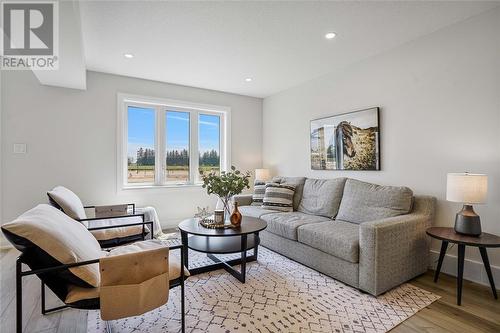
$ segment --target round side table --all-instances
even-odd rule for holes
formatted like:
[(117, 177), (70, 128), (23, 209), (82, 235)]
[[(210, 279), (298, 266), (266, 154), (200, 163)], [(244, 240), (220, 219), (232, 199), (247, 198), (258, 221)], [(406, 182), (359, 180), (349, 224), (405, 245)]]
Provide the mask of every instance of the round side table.
[(445, 254), (449, 243), (454, 243), (458, 245), (458, 261), (457, 284), (457, 304), (461, 305), (462, 288), (465, 251), (465, 247), (468, 246), (478, 247), (484, 264), (493, 294), (494, 298), (498, 299), (493, 277), (487, 253), (486, 248), (500, 247), (500, 237), (492, 234), (484, 233), (477, 237), (462, 235), (455, 232), (453, 228), (441, 227), (431, 227), (426, 230), (426, 232), (429, 236), (442, 241), (438, 264), (435, 273), (434, 282), (437, 282)]

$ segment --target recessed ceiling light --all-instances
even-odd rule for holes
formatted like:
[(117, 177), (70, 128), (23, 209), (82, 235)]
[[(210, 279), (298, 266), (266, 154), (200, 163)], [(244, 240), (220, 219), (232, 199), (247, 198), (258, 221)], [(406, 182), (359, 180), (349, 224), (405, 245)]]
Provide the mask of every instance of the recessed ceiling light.
[(246, 80), (244, 81), (248, 82), (251, 82), (253, 79), (249, 77), (244, 79)]
[(134, 55), (129, 53), (125, 53), (124, 56), (125, 58), (130, 59), (134, 57)]
[(328, 32), (330, 33), (326, 33), (325, 36), (326, 39), (332, 39), (336, 37), (336, 33), (332, 32)]

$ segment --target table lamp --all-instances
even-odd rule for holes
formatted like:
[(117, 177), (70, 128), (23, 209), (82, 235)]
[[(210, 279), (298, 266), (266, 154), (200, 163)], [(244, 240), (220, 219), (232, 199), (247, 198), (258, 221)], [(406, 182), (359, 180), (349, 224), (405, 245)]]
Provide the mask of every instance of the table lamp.
[(466, 173), (448, 173), (447, 178), (447, 188), (446, 197), (447, 201), (464, 203), (462, 210), (456, 214), (455, 225), (454, 229), (457, 233), (472, 236), (479, 236), (481, 233), (480, 217), (474, 212), (472, 204), (486, 203), (487, 187), (487, 176), (483, 174), (473, 174), (465, 172)]
[(256, 180), (265, 181), (270, 180), (270, 170), (268, 169), (261, 168), (259, 169), (255, 169), (255, 178)]

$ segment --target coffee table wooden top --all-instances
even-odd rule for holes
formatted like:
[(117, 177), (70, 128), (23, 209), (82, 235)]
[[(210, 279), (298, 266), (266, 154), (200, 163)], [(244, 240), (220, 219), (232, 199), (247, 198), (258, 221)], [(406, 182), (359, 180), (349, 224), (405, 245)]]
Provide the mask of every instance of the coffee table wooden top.
[(193, 218), (182, 221), (178, 226), (180, 230), (189, 234), (201, 236), (217, 237), (238, 236), (259, 232), (263, 230), (267, 227), (267, 223), (260, 219), (252, 217), (247, 216), (243, 216), (242, 219), (241, 226), (237, 228), (217, 229), (212, 229), (203, 227), (199, 222), (199, 218)]
[(483, 232), (480, 236), (477, 237), (464, 235), (456, 233), (454, 229), (449, 227), (431, 227), (426, 230), (426, 233), (430, 236), (437, 239), (453, 243), (479, 247), (500, 247), (500, 237), (495, 235)]

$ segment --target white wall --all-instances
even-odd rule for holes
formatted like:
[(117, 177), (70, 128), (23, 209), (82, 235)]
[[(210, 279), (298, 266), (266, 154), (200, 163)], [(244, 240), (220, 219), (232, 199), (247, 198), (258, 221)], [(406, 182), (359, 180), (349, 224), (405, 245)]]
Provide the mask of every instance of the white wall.
[[(0, 218), (2, 217), (3, 209), (2, 190), (3, 186), (2, 177), (3, 156), (2, 145), (3, 140), (2, 133), (3, 133), (2, 129), (3, 101), (4, 101), (3, 96), (2, 84), (3, 82), (2, 77), (4, 72), (0, 70)], [(3, 237), (0, 237), (0, 249), (5, 246)]]
[[(453, 226), (455, 213), (460, 209), (460, 204), (445, 202), (446, 173), (468, 171), (488, 174), (489, 180), (488, 204), (475, 206), (482, 219), (483, 231), (500, 235), (500, 9), (497, 9), (446, 28), (359, 63), (342, 72), (332, 73), (265, 99), (264, 104), (264, 137), (263, 158), (265, 166), (272, 167), (277, 174), (330, 178), (345, 176), (382, 184), (405, 185), (413, 189), (415, 193), (435, 196), (439, 199), (436, 226)], [(381, 153), (382, 171), (372, 172), (312, 171), (310, 167), (309, 148), (309, 121), (315, 118), (363, 109), (372, 106), (381, 106)], [(496, 274), (500, 275), (500, 249), (490, 249), (490, 261), (499, 268)], [(467, 257), (481, 262), (477, 249), (467, 249)], [(439, 250), (439, 244), (435, 242), (432, 249)]]
[[(196, 211), (197, 206), (214, 205), (214, 198), (209, 198), (201, 187), (177, 189), (147, 189), (116, 192), (117, 92), (225, 106), (231, 107), (232, 135), (231, 150), (232, 164), (243, 170), (252, 170), (261, 166), (262, 128), (262, 100), (257, 98), (119, 76), (93, 72), (87, 72), (87, 91), (81, 91), (40, 85), (31, 72), (21, 71), (3, 72), (2, 84), (3, 104), (2, 122), (3, 166), (3, 222), (9, 221), (38, 203), (46, 202), (46, 191), (59, 184), (69, 187), (81, 196), (83, 203), (96, 204), (107, 204), (125, 202), (135, 202), (141, 205), (151, 205), (156, 206), (164, 227), (173, 227), (182, 218), (191, 217)], [(12, 153), (13, 143), (27, 143), (28, 154), (22, 155)]]

